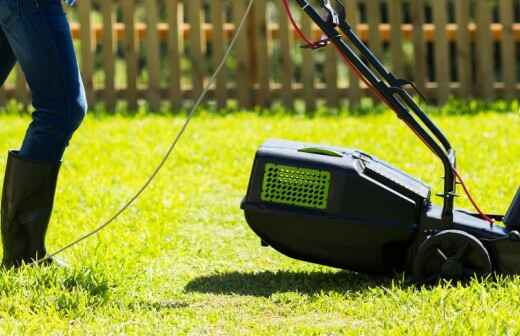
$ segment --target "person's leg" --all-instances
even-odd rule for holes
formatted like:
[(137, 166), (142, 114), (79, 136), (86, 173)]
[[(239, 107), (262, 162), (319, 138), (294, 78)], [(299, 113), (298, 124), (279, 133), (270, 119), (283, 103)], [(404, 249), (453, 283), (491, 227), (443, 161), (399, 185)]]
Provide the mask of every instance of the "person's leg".
[(16, 60), (12, 50), (3, 31), (0, 28), (0, 87), (2, 87), (13, 68), (16, 62)]
[(85, 94), (73, 48), (69, 27), (60, 0), (0, 0), (0, 25), (26, 77), (32, 93), (34, 109), (33, 120), (28, 130), (20, 151), (9, 152), (2, 201), (2, 238), (4, 250), (3, 266), (8, 267), (17, 266), (45, 256), (46, 252), (44, 243), (46, 230), (52, 211), (56, 182), (63, 153), (73, 134), (80, 124), (86, 112)]
[(15, 1), (11, 0), (6, 2), (18, 2), (19, 16), (11, 21), (4, 29), (7, 38), (26, 77), (32, 93), (34, 109), (33, 120), (28, 130), (19, 154), (26, 159), (54, 162), (59, 162), (67, 145), (73, 134), (83, 119), (87, 109), (84, 89), (74, 51), (69, 25), (65, 16), (60, 0), (47, 0)]

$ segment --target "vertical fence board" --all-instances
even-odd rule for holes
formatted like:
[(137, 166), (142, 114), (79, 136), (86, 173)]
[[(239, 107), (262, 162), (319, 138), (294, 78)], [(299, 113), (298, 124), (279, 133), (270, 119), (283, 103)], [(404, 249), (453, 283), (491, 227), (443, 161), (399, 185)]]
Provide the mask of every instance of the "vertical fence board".
[(191, 66), (191, 73), (193, 92), (192, 98), (194, 99), (199, 96), (203, 88), (203, 82), (204, 76), (203, 71), (204, 59), (202, 51), (202, 32), (201, 27), (202, 23), (201, 10), (201, 0), (190, 0), (186, 2), (188, 7), (187, 19), (190, 26), (189, 46)]
[[(225, 37), (223, 28), (225, 20), (223, 0), (213, 0), (211, 4), (212, 8), (213, 41), (212, 39), (213, 51), (213, 60), (214, 68), (216, 68), (221, 61), (224, 54)], [(221, 71), (216, 80), (215, 86), (216, 98), (218, 108), (223, 108), (226, 106), (227, 92), (227, 68), (225, 65)]]
[(412, 19), (412, 23), (414, 27), (413, 33), (414, 55), (414, 64), (415, 76), (414, 80), (418, 89), (422, 92), (426, 92), (427, 69), (426, 56), (426, 45), (423, 28), (425, 21), (425, 5), (424, 0), (412, 0), (411, 13)]
[(20, 65), (18, 63), (15, 67), (16, 77), (16, 99), (24, 104), (28, 104), (28, 96), (27, 85), (26, 80)]
[[(359, 104), (361, 96), (361, 90), (359, 80), (355, 73), (349, 69), (349, 104), (352, 108)], [(347, 21), (349, 21), (352, 27), (355, 31), (358, 25), (359, 21), (358, 0), (343, 0), (344, 5), (347, 13)]]
[(404, 61), (403, 48), (401, 26), (403, 22), (402, 13), (403, 9), (402, 4), (403, 6), (402, 0), (389, 0), (389, 5), (391, 32), (391, 38), (390, 43), (391, 47), (392, 59), (393, 71), (399, 76), (403, 76)]
[(282, 1), (277, 1), (279, 16), (279, 25), (280, 29), (279, 34), (281, 58), (281, 89), (282, 91), (281, 96), (284, 106), (290, 110), (293, 106), (293, 96), (291, 91), (293, 79), (293, 63), (291, 57), (291, 51), (292, 45), (291, 41), (292, 34), (289, 28), (289, 21), (287, 15), (284, 14), (284, 9)]
[(6, 100), (7, 102), (5, 88), (5, 84), (1, 87), (0, 88), (0, 107), (2, 107), (6, 105)]
[(138, 68), (137, 55), (137, 39), (135, 27), (135, 0), (126, 0), (121, 3), (123, 16), (123, 22), (125, 27), (124, 46), (124, 51), (126, 67), (126, 87), (127, 93), (126, 98), (128, 106), (132, 111), (137, 109), (138, 94), (137, 87)]
[(102, 42), (103, 48), (103, 58), (105, 77), (104, 84), (104, 98), (107, 110), (111, 112), (115, 110), (116, 101), (115, 78), (115, 53), (114, 49), (115, 45), (114, 30), (113, 28), (115, 19), (113, 1), (102, 1), (101, 6), (102, 11), (103, 23), (105, 29)]
[(269, 44), (269, 38), (267, 30), (267, 15), (266, 0), (256, 0), (255, 7), (255, 35), (257, 50), (256, 49), (257, 59), (257, 72), (256, 76), (258, 84), (258, 93), (256, 99), (256, 103), (258, 106), (269, 107), (270, 103), (270, 78), (271, 74), (270, 67)]
[[(251, 97), (250, 95), (251, 91), (249, 87), (250, 83), (251, 83), (248, 59), (248, 39), (245, 29), (238, 38), (236, 45), (236, 49), (235, 53), (237, 58), (237, 66), (236, 70), (237, 78), (236, 84), (237, 88), (237, 96), (240, 107), (247, 108), (251, 108)], [(243, 1), (234, 1), (233, 8), (234, 25), (238, 26), (245, 12), (245, 5)]]
[(327, 92), (326, 94), (327, 104), (330, 107), (334, 107), (338, 106), (338, 76), (337, 72), (338, 62), (338, 57), (337, 52), (335, 48), (330, 46), (326, 49), (325, 72), (325, 77)]
[(324, 70), (324, 74), (327, 92), (326, 93), (326, 98), (327, 106), (332, 107), (337, 107), (339, 102), (338, 91), (338, 56), (336, 48), (332, 46), (327, 47), (326, 50)]
[(434, 23), (436, 28), (435, 31), (435, 75), (438, 87), (436, 96), (439, 104), (444, 104), (448, 100), (450, 93), (450, 77), (449, 73), (450, 67), (448, 45), (446, 34), (447, 18), (447, 4), (446, 0), (433, 0)]
[(181, 57), (179, 40), (179, 25), (182, 21), (179, 20), (179, 0), (168, 0), (166, 6), (168, 24), (169, 28), (168, 37), (168, 55), (169, 77), (169, 99), (171, 103), (171, 108), (174, 110), (180, 106), (182, 96), (180, 79), (181, 77), (181, 65), (180, 67)]
[(148, 84), (148, 100), (152, 111), (159, 111), (160, 107), (160, 57), (158, 33), (157, 34), (158, 15), (157, 0), (146, 0), (145, 4), (146, 8), (146, 21), (147, 25), (146, 46), (147, 66), (149, 83)]
[(460, 97), (467, 99), (471, 96), (472, 87), (471, 68), (471, 48), (470, 35), (468, 27), (470, 20), (470, 0), (458, 0), (455, 2), (456, 18), (456, 22), (458, 26), (456, 42), (456, 59), (458, 80), (460, 84), (460, 88), (459, 93)]
[(481, 0), (476, 2), (476, 19), (477, 27), (476, 52), (477, 79), (476, 81), (480, 97), (486, 99), (490, 99), (494, 97), (494, 93), (493, 54), (493, 43), (490, 29), (491, 21), (491, 9), (488, 1)]
[(92, 8), (91, 0), (81, 0), (78, 4), (80, 26), (81, 54), (81, 61), (82, 75), (85, 87), (87, 98), (89, 101), (93, 101), (94, 95), (93, 79), (94, 69), (93, 39), (92, 32), (91, 16), (90, 16)]
[(377, 57), (382, 58), (383, 52), (381, 40), (381, 36), (379, 32), (379, 26), (381, 22), (381, 12), (380, 8), (381, 2), (380, 0), (370, 0), (366, 1), (368, 25), (369, 27), (369, 38), (368, 42), (369, 46)]
[(517, 71), (516, 58), (511, 56), (516, 55), (516, 47), (512, 32), (513, 24), (513, 0), (500, 0), (500, 19), (503, 26), (503, 30), (501, 44), (501, 51), (502, 75), (505, 89), (504, 96), (508, 99), (513, 99), (516, 95), (515, 91)]
[[(315, 88), (314, 65), (314, 57), (313, 52), (309, 49), (302, 49), (303, 55), (302, 72), (302, 76), (304, 91), (304, 98), (306, 111), (309, 115), (315, 112), (316, 106), (316, 100), (314, 86)], [(311, 20), (307, 17), (302, 17), (302, 29), (303, 33), (307, 36), (311, 36), (311, 31), (312, 25)]]

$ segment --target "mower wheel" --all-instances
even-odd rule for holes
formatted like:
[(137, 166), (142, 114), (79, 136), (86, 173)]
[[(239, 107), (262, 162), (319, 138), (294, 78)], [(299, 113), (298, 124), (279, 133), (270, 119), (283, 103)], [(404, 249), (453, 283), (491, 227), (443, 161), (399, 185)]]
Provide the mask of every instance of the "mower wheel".
[(413, 273), (415, 280), (421, 283), (434, 283), (441, 279), (460, 281), (466, 281), (475, 276), (484, 276), (492, 272), (492, 264), (490, 256), (484, 245), (475, 237), (467, 232), (456, 230), (445, 230), (431, 236), (426, 239), (420, 246), (414, 260)]

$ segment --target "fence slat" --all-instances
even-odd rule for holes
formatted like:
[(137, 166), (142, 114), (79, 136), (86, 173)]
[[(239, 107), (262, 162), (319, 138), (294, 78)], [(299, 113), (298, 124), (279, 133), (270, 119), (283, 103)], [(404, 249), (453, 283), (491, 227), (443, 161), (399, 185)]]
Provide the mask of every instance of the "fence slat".
[[(352, 107), (358, 106), (360, 101), (361, 95), (361, 90), (359, 80), (355, 73), (349, 69), (349, 105)], [(347, 13), (347, 19), (350, 23), (354, 30), (358, 25), (359, 21), (358, 0), (343, 0), (344, 5)]]
[(187, 19), (191, 28), (191, 32), (189, 40), (189, 55), (191, 63), (191, 74), (193, 89), (193, 99), (199, 96), (203, 88), (203, 82), (204, 76), (203, 71), (204, 59), (202, 51), (202, 34), (201, 27), (202, 23), (201, 10), (201, 0), (189, 0), (187, 3)]
[(336, 49), (331, 47), (332, 48), (327, 48), (325, 66), (325, 78), (327, 90), (327, 105), (330, 107), (334, 107), (338, 106), (339, 97), (338, 96), (338, 76), (337, 71), (338, 61)]
[(7, 98), (6, 95), (5, 88), (5, 84), (1, 87), (0, 88), (0, 107), (2, 107), (6, 105)]
[[(237, 69), (236, 67), (237, 80), (236, 80), (238, 100), (240, 107), (247, 108), (251, 108), (251, 91), (249, 86), (251, 82), (248, 59), (248, 41), (245, 29), (238, 38), (236, 45)], [(245, 11), (245, 5), (243, 1), (233, 1), (233, 14), (234, 22), (237, 27)]]
[(25, 104), (28, 104), (28, 96), (27, 83), (23, 72), (20, 65), (18, 63), (15, 67), (16, 77), (16, 99), (21, 102)]
[(281, 74), (282, 100), (285, 107), (289, 109), (293, 108), (293, 96), (291, 93), (291, 88), (293, 80), (293, 65), (291, 57), (291, 50), (292, 46), (291, 39), (292, 35), (289, 29), (289, 22), (288, 18), (284, 13), (284, 9), (282, 1), (277, 1), (280, 19), (279, 23), (280, 27), (280, 38), (281, 60), (281, 68), (280, 66)]
[(417, 87), (421, 92), (425, 92), (426, 90), (427, 73), (426, 52), (426, 44), (423, 31), (423, 27), (425, 22), (425, 5), (424, 0), (412, 0), (411, 12), (412, 22), (415, 28), (413, 32), (414, 56), (414, 65), (415, 75), (414, 80)]
[(181, 66), (180, 68), (181, 57), (179, 39), (180, 38), (179, 33), (179, 0), (168, 0), (166, 6), (168, 25), (169, 23), (168, 50), (169, 82), (169, 91), (171, 106), (173, 110), (177, 109), (180, 105), (182, 96), (180, 79), (181, 77)]
[(390, 23), (392, 28), (391, 35), (391, 43), (390, 41), (392, 56), (392, 60), (393, 70), (398, 76), (402, 76), (404, 71), (403, 70), (404, 66), (403, 63), (404, 61), (403, 48), (401, 26), (403, 22), (402, 15), (403, 5), (402, 0), (389, 0)]
[(270, 80), (271, 74), (270, 65), (269, 42), (269, 38), (267, 30), (267, 11), (266, 0), (256, 0), (255, 7), (255, 35), (257, 50), (256, 49), (257, 59), (257, 73), (256, 75), (259, 87), (256, 102), (258, 106), (269, 107), (270, 105)]
[(336, 49), (331, 46), (326, 49), (325, 70), (325, 79), (327, 90), (327, 105), (330, 107), (334, 107), (338, 106), (338, 76), (337, 72), (338, 68), (338, 57)]
[(437, 99), (439, 104), (443, 104), (447, 102), (450, 94), (450, 78), (449, 69), (450, 71), (448, 45), (445, 30), (447, 23), (447, 4), (446, 0), (433, 0), (434, 23), (436, 27), (435, 42), (435, 76), (438, 87), (437, 92)]
[(369, 37), (368, 42), (369, 46), (377, 57), (382, 58), (383, 54), (382, 43), (381, 36), (379, 32), (379, 26), (381, 22), (381, 0), (369, 0), (366, 1), (368, 25), (369, 25)]
[(470, 22), (470, 4), (469, 0), (457, 0), (455, 3), (456, 17), (456, 21), (458, 25), (457, 35), (456, 54), (457, 74), (460, 85), (459, 96), (466, 99), (471, 96), (472, 87), (471, 68), (471, 47), (470, 36), (468, 26)]
[(111, 112), (115, 110), (116, 101), (115, 82), (115, 49), (114, 51), (115, 43), (113, 26), (115, 19), (113, 1), (102, 1), (101, 6), (104, 26), (109, 33), (105, 33), (102, 40), (103, 50), (103, 59), (105, 75), (104, 85), (105, 83), (104, 98), (107, 110)]
[(137, 39), (135, 27), (135, 0), (126, 0), (121, 3), (123, 16), (123, 22), (125, 26), (124, 51), (126, 67), (126, 83), (127, 93), (126, 98), (128, 105), (131, 110), (137, 110), (137, 100), (138, 96), (137, 87), (138, 67), (137, 58)]
[(513, 21), (513, 15), (514, 9), (512, 0), (500, 0), (500, 17), (503, 27), (503, 31), (501, 43), (501, 52), (502, 74), (505, 90), (504, 96), (508, 99), (513, 99), (516, 95), (515, 89), (517, 72), (516, 59), (513, 55), (516, 55), (516, 49), (512, 31)]
[(94, 59), (93, 48), (94, 44), (92, 32), (91, 17), (91, 13), (92, 7), (91, 0), (83, 0), (78, 2), (79, 20), (81, 27), (80, 31), (81, 49), (81, 61), (82, 75), (88, 101), (93, 101), (94, 95), (93, 77), (94, 71)]
[[(215, 68), (220, 63), (224, 53), (225, 38), (223, 26), (225, 21), (223, 0), (212, 0), (211, 4), (212, 12), (213, 36), (212, 42), (213, 48), (213, 63)], [(218, 108), (223, 108), (226, 106), (227, 92), (227, 67), (224, 66), (216, 80), (215, 88), (217, 104)]]
[(476, 41), (476, 55), (477, 77), (476, 81), (480, 97), (486, 99), (491, 99), (494, 95), (493, 85), (494, 81), (493, 68), (493, 44), (492, 44), (490, 27), (491, 23), (491, 9), (488, 1), (476, 1), (476, 15), (477, 33), (479, 37)]
[[(307, 49), (302, 49), (303, 56), (302, 71), (302, 77), (304, 88), (305, 96), (304, 100), (305, 104), (306, 113), (311, 114), (315, 112), (316, 106), (316, 100), (314, 88), (315, 83), (314, 70), (314, 56), (311, 50)], [(312, 26), (311, 21), (308, 17), (302, 17), (302, 29), (303, 33), (307, 36), (311, 36), (311, 30)]]
[(149, 81), (148, 84), (148, 100), (152, 111), (159, 111), (161, 99), (159, 94), (160, 90), (160, 57), (158, 33), (156, 28), (159, 20), (158, 15), (157, 0), (146, 0), (145, 4), (146, 10), (146, 21), (150, 28), (147, 33), (146, 43), (147, 68)]

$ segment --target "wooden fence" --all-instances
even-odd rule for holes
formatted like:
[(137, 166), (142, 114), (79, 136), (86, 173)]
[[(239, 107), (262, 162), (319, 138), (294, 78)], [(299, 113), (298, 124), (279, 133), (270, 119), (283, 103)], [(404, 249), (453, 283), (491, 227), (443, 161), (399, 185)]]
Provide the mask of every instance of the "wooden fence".
[[(247, 0), (80, 0), (77, 7), (69, 12), (85, 85), (90, 103), (103, 103), (112, 111), (118, 102), (126, 102), (131, 110), (146, 102), (154, 110), (158, 110), (163, 102), (171, 102), (174, 109), (198, 95), (221, 57), (247, 5)], [(520, 90), (518, 46), (520, 39), (520, 0), (344, 0), (349, 20), (366, 42), (397, 75), (415, 80), (419, 88), (433, 101), (443, 103), (451, 96), (491, 99), (498, 97), (515, 98)], [(292, 109), (296, 100), (301, 100), (310, 111), (321, 101), (333, 107), (346, 103), (357, 104), (367, 92), (340, 62), (332, 47), (313, 52), (300, 49), (293, 30), (283, 12), (281, 0), (256, 0), (246, 31), (241, 36), (232, 57), (210, 93), (210, 100), (222, 108), (232, 101), (242, 107), (262, 106), (267, 108), (277, 101)], [(0, 105), (13, 98), (26, 103), (31, 98), (18, 68), (0, 92)], [(321, 34), (295, 6), (295, 11), (304, 31), (319, 39)]]

